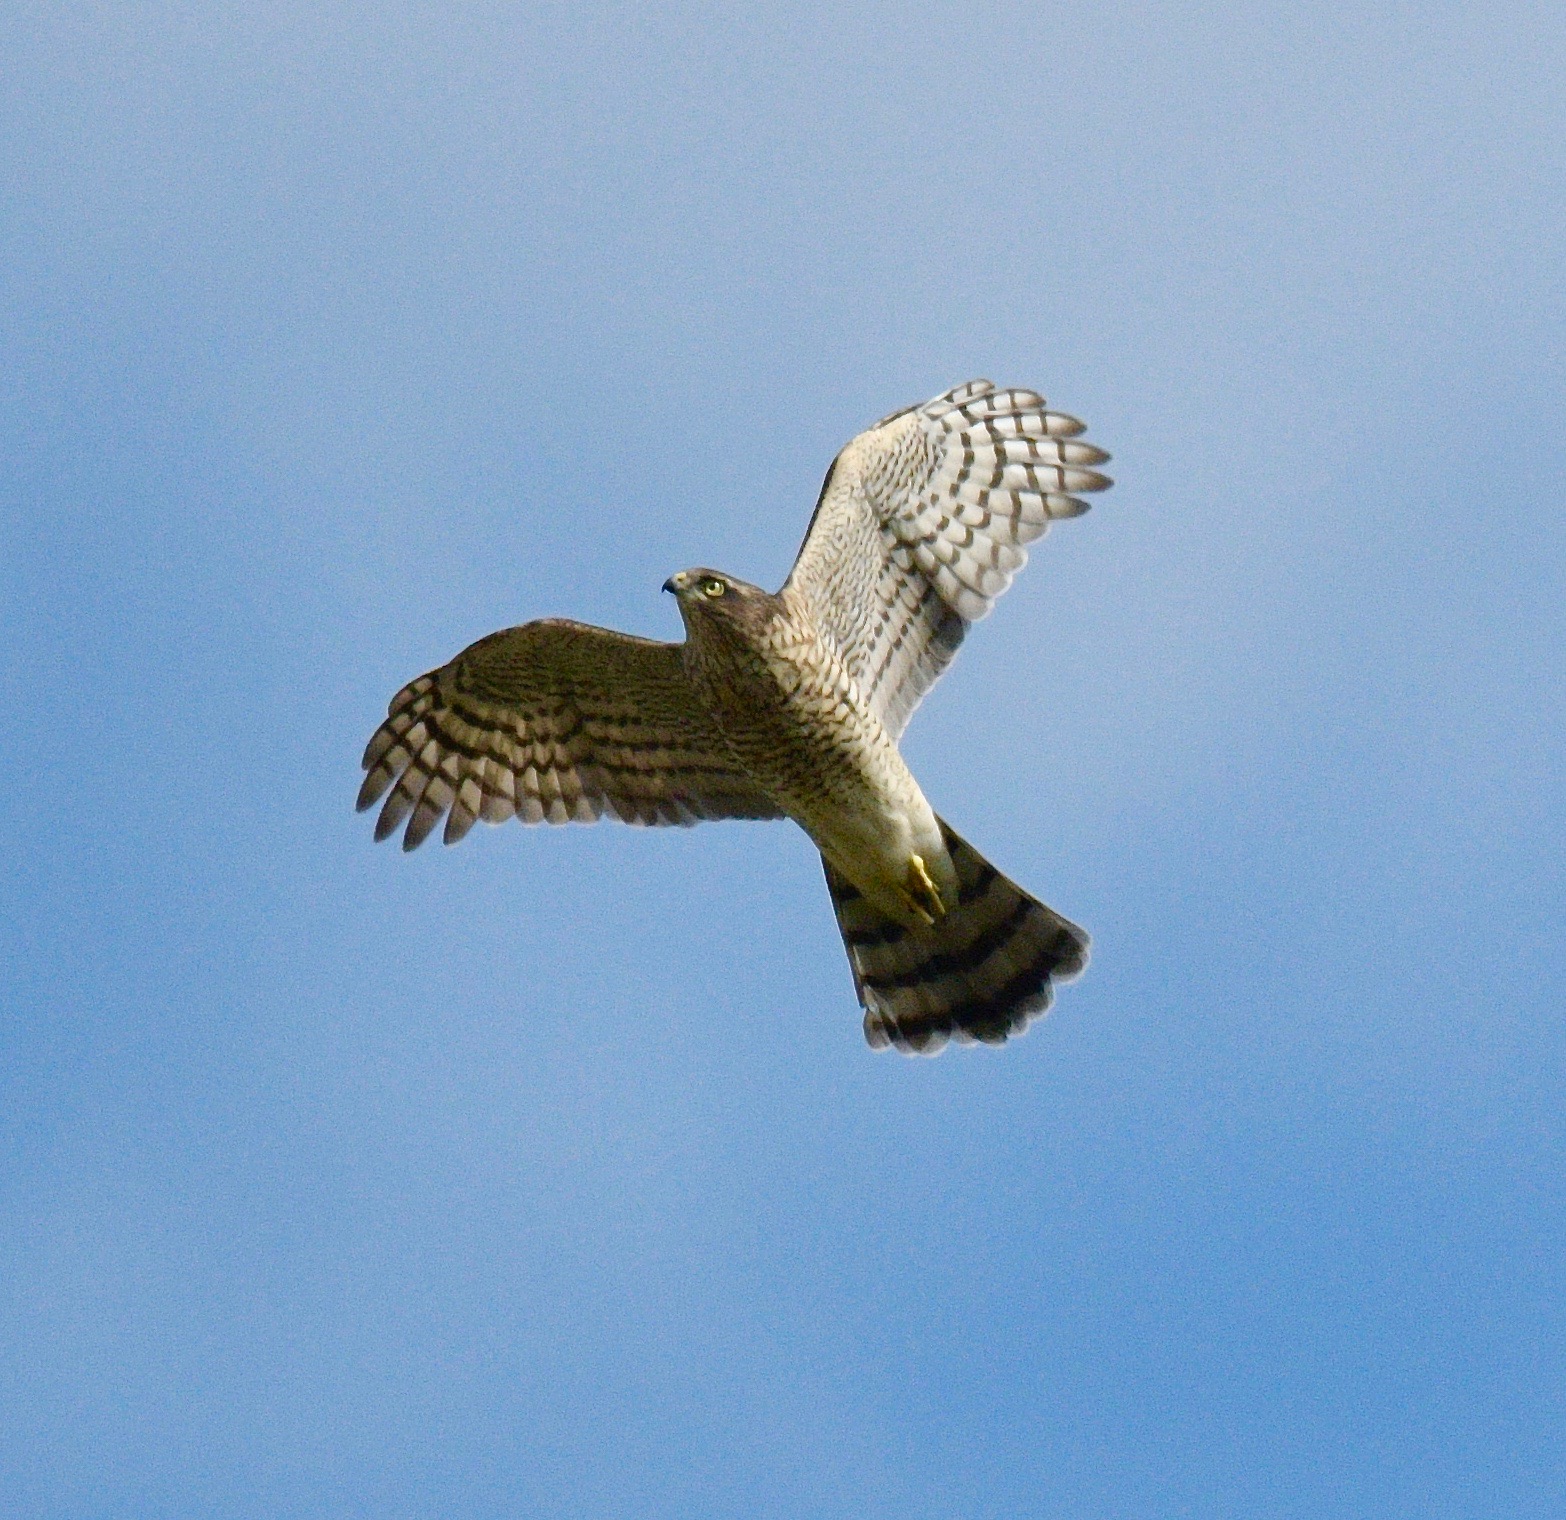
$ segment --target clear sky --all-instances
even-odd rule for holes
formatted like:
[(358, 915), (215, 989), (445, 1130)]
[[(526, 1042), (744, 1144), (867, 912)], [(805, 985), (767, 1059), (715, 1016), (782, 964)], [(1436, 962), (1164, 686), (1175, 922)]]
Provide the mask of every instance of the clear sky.
[[(1563, 958), (1566, 12), (1557, 4), (516, 5), (268, 3), (0, 5), (0, 629), (8, 721), (0, 735), (0, 1511), (24, 1517), (1045, 1517), (1532, 1517), (1566, 1513), (1566, 962)], [(494, 627), (556, 613), (677, 638), (665, 575), (697, 562), (777, 585), (835, 448), (878, 415), (976, 375), (1041, 389), (1114, 453), (1115, 489), (1053, 535), (914, 721), (905, 748), (935, 805), (1005, 869), (1095, 934), (1093, 967), (1020, 1043), (921, 1061), (867, 1051), (814, 850), (792, 825), (480, 831), (405, 858), (352, 812), (360, 749), (397, 687)]]

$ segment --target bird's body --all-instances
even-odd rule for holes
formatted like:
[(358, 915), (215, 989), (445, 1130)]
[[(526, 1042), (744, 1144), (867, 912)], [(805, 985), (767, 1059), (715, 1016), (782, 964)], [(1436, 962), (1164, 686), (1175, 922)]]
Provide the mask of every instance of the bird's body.
[(703, 818), (794, 818), (818, 845), (872, 1045), (932, 1052), (951, 1038), (1001, 1043), (1049, 1005), (1052, 985), (1085, 965), (1087, 935), (1005, 878), (935, 814), (897, 748), (915, 705), (950, 662), (970, 622), (984, 615), (1026, 559), (1025, 543), (1087, 506), (1070, 492), (1102, 490), (1110, 481), (1091, 467), (1109, 456), (1078, 439), (1082, 424), (1046, 409), (1041, 396), (976, 381), (887, 418), (852, 441), (834, 460), (793, 572), (777, 594), (709, 569), (682, 571), (664, 584), (678, 599), (688, 637), (674, 646), (562, 620), (543, 620), (490, 635), (399, 693), (365, 753), (361, 809), (389, 791), (376, 828), (380, 839), (407, 820), (404, 848), (416, 847), (445, 815), (445, 842), (459, 840), (476, 820), (591, 821), (607, 811), (629, 823), (693, 823)]
[[(707, 569), (686, 571), (666, 583), (679, 598), (688, 635), (681, 654), (694, 688), (716, 720), (740, 764), (778, 808), (805, 829), (830, 864), (888, 917), (911, 929), (929, 924), (956, 895), (957, 879), (933, 811), (891, 737), (837, 651), (816, 630), (800, 597), (785, 591), (777, 596)], [(718, 597), (703, 595), (702, 586), (725, 588)]]

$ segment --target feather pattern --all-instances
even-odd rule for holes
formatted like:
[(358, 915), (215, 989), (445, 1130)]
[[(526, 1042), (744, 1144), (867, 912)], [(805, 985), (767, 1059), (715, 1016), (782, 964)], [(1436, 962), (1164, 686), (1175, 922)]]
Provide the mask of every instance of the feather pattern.
[(1077, 494), (1102, 490), (1112, 482), (1093, 467), (1109, 459), (1104, 451), (1080, 439), (1084, 424), (1047, 406), (1037, 393), (976, 380), (886, 418), (851, 441), (834, 461), (783, 596), (801, 599), (818, 626), (833, 639), (866, 699), (894, 738), (900, 735), (913, 711), (953, 658), (969, 624), (985, 615), (1027, 560), (1026, 545), (1044, 534), (1053, 520), (1079, 515), (1089, 505)]
[(678, 647), (566, 620), (552, 618), (493, 633), (399, 691), (362, 757), (366, 775), (356, 804), (361, 811), (386, 796), (374, 833), (382, 840), (405, 822), (404, 849), (420, 845), (444, 815), (444, 842), (460, 840), (478, 819), (496, 824), (514, 816), (528, 823), (592, 822), (606, 812), (630, 824), (689, 825), (706, 818), (780, 818), (780, 810), (755, 787), (689, 686)]
[(935, 1054), (954, 1038), (963, 1043), (1002, 1044), (1050, 1008), (1053, 984), (1077, 976), (1086, 965), (1089, 936), (1006, 878), (942, 821), (942, 835), (958, 873), (959, 903), (928, 929), (911, 931), (878, 913), (850, 883), (826, 863), (826, 879), (863, 1010), (865, 1038), (872, 1048), (892, 1046), (909, 1053)]

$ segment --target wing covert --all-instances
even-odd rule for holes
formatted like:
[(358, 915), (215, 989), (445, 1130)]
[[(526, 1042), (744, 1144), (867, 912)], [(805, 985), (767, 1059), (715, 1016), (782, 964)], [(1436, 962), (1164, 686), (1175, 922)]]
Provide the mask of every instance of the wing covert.
[(894, 737), (953, 657), (971, 622), (984, 617), (1027, 560), (1027, 544), (1045, 534), (1051, 522), (1088, 510), (1078, 493), (1102, 490), (1112, 482), (1094, 468), (1110, 456), (1078, 438), (1085, 426), (1075, 418), (1048, 410), (1044, 398), (1029, 390), (1000, 388), (978, 379), (887, 418), (850, 441), (830, 469), (803, 545), (783, 593), (804, 599), (817, 625), (833, 638), (860, 687)]
[(606, 812), (628, 823), (690, 825), (702, 819), (781, 817), (779, 810), (751, 782), (691, 690), (677, 646), (562, 619), (547, 619), (493, 633), (399, 691), (363, 755), (366, 776), (356, 804), (362, 812), (390, 790), (376, 824), (376, 839), (383, 839), (407, 819), (403, 848), (413, 849), (445, 815), (444, 842), (463, 838), (475, 821), (592, 822)]

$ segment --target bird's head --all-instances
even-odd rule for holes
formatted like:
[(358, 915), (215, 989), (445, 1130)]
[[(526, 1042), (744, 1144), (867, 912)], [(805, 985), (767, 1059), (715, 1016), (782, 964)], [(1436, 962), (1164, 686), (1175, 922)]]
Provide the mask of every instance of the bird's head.
[(775, 598), (758, 587), (729, 575), (702, 566), (677, 573), (664, 582), (663, 589), (675, 596), (688, 629), (720, 623), (746, 623), (768, 615)]

